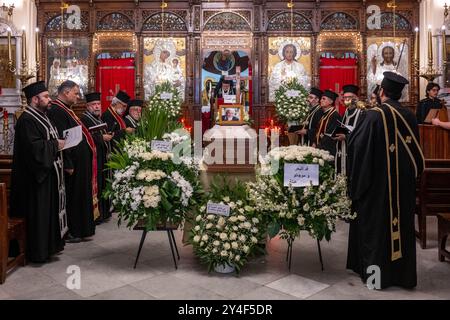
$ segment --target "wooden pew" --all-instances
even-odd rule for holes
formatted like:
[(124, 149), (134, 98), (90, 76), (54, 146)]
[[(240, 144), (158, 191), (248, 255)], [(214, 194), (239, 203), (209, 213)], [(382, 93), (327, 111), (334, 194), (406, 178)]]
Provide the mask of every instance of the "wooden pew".
[[(0, 284), (5, 283), (7, 272), (20, 265), (24, 266), (26, 263), (25, 251), (26, 253), (26, 230), (25, 219), (17, 218), (8, 218), (7, 202), (6, 183), (0, 183)], [(19, 255), (16, 257), (9, 257), (9, 247), (12, 240), (17, 240), (19, 245)]]
[(426, 249), (426, 216), (434, 216), (438, 213), (445, 212), (450, 212), (450, 168), (434, 168), (430, 167), (425, 169), (421, 177), (420, 176), (419, 186), (417, 194), (417, 208), (416, 212), (418, 216), (418, 225), (419, 229), (415, 235), (419, 238), (421, 247)]

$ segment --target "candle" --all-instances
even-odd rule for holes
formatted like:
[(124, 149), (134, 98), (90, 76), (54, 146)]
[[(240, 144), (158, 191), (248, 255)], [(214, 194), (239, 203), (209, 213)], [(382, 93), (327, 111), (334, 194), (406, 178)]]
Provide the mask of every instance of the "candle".
[(39, 36), (39, 28), (36, 28), (36, 44), (35, 48), (36, 52), (35, 51), (36, 58), (36, 62), (38, 65), (40, 61), (39, 50), (39, 43), (40, 45)]
[(446, 28), (444, 24), (442, 27), (442, 56), (443, 64), (445, 65), (447, 61), (447, 57), (446, 42)]
[(416, 63), (418, 62), (419, 58), (419, 52), (418, 48), (419, 46), (419, 29), (417, 26), (415, 29), (415, 34), (414, 51), (414, 59)]
[(430, 24), (428, 27), (428, 56), (429, 64), (433, 59), (432, 40), (432, 35), (431, 26)]
[(11, 29), (9, 26), (7, 29), (8, 45), (8, 60), (11, 61), (12, 61), (12, 55), (11, 38)]
[(22, 27), (22, 63), (27, 61), (26, 46), (26, 38), (25, 27)]

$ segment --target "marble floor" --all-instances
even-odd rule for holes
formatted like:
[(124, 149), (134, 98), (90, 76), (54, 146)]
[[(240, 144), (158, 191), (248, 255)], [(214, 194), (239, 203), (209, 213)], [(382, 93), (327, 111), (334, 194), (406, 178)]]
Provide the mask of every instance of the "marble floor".
[[(118, 227), (116, 218), (97, 227), (96, 234), (92, 241), (75, 244), (67, 244), (63, 253), (55, 257), (54, 261), (43, 265), (29, 265), (17, 269), (8, 276), (5, 284), (0, 285), (0, 299), (188, 299), (390, 299), (450, 299), (450, 262), (439, 262), (437, 255), (436, 222), (434, 217), (429, 217), (429, 249), (423, 250), (417, 245), (418, 277), (418, 287), (412, 291), (399, 288), (391, 288), (381, 291), (367, 289), (356, 275), (345, 269), (348, 227), (346, 223), (339, 223), (331, 242), (322, 242), (325, 270), (321, 271), (316, 242), (304, 233), (294, 242), (292, 267), (290, 273), (285, 261), (286, 241), (275, 238), (268, 243), (266, 256), (251, 260), (239, 276), (208, 273), (193, 255), (191, 246), (181, 245), (182, 230), (175, 233), (181, 257), (178, 270), (175, 271), (166, 232), (152, 232), (148, 234), (137, 268), (133, 270), (133, 264), (140, 238), (141, 232)], [(67, 268), (74, 265), (79, 266), (81, 273), (81, 288), (71, 290), (66, 287), (69, 276)]]

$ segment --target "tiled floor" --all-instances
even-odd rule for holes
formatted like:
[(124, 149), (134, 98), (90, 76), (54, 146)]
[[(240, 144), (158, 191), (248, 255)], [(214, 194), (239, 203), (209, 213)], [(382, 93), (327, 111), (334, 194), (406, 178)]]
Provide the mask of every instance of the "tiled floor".
[[(450, 263), (437, 261), (436, 223), (434, 217), (429, 217), (429, 249), (417, 251), (418, 271), (418, 287), (413, 290), (404, 290), (400, 288), (391, 288), (381, 291), (368, 290), (357, 276), (345, 269), (347, 245), (348, 224), (339, 223), (337, 233), (333, 235), (332, 241), (322, 243), (325, 270), (321, 272), (316, 243), (305, 232), (294, 242), (292, 268), (290, 273), (285, 262), (286, 242), (276, 238), (268, 243), (268, 255), (251, 260), (238, 277), (234, 275), (208, 274), (205, 267), (199, 264), (192, 252), (192, 247), (181, 245), (182, 231), (175, 232), (181, 257), (178, 270), (174, 268), (166, 233), (162, 232), (152, 232), (148, 235), (137, 268), (132, 269), (141, 233), (117, 226), (116, 218), (97, 227), (96, 235), (92, 241), (76, 244), (67, 244), (63, 253), (57, 256), (53, 262), (43, 265), (30, 265), (16, 270), (8, 276), (6, 283), (0, 286), (0, 299), (216, 299), (428, 299), (450, 299)], [(69, 276), (66, 269), (72, 265), (80, 266), (81, 273), (81, 289), (70, 290), (66, 286)]]

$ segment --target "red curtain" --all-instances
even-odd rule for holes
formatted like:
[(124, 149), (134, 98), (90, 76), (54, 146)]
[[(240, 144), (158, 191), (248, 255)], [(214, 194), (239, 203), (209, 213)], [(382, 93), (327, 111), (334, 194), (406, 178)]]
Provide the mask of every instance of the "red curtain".
[[(358, 84), (357, 69), (357, 58), (345, 58), (341, 59), (333, 58), (326, 58), (322, 57), (320, 60), (320, 68), (319, 72), (320, 82), (320, 89), (324, 90), (328, 89), (340, 94), (342, 90), (342, 86), (349, 84)], [(338, 109), (341, 116), (345, 112), (345, 108), (340, 104)]]
[(126, 92), (129, 96), (133, 98), (135, 93), (135, 63), (134, 58), (125, 58), (121, 59), (99, 59), (97, 67), (96, 78), (96, 90), (101, 92), (102, 104), (102, 111), (105, 111), (109, 106), (112, 99), (119, 90)]

